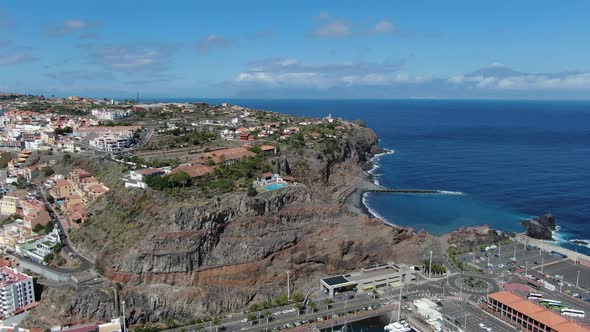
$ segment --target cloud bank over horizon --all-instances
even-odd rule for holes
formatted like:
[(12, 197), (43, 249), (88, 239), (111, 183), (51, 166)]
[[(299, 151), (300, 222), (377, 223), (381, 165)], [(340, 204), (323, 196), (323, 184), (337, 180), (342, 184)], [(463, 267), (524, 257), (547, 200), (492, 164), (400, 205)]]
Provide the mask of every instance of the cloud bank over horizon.
[[(259, 8), (237, 5), (197, 7), (188, 3), (165, 7), (147, 4), (138, 11), (143, 20), (129, 20), (128, 13), (139, 9), (120, 2), (121, 10), (105, 13), (104, 9), (112, 0), (82, 8), (72, 0), (55, 5), (32, 6), (32, 0), (10, 0), (0, 4), (0, 87), (7, 92), (66, 95), (119, 96), (140, 92), (146, 96), (167, 97), (330, 98), (469, 98), (590, 99), (590, 68), (587, 63), (590, 47), (581, 42), (590, 28), (588, 21), (580, 19), (590, 4), (580, 3), (567, 9), (538, 4), (528, 0), (510, 6), (476, 5), (466, 0), (459, 0), (453, 9), (432, 0), (428, 11), (414, 4), (401, 5), (378, 0), (369, 9), (333, 3), (321, 9), (311, 3), (288, 9), (270, 1)], [(524, 12), (557, 21), (551, 28), (525, 16)], [(558, 18), (551, 14), (558, 9), (564, 11)]]

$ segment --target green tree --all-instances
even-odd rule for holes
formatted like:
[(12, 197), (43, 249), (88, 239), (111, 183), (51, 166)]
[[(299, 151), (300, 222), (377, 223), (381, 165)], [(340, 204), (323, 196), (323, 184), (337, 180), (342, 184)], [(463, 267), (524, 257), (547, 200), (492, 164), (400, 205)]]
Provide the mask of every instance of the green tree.
[(298, 303), (295, 304), (295, 309), (296, 307), (298, 316), (300, 315), (301, 311), (302, 307), (303, 309), (303, 304), (298, 302)]
[(310, 301), (308, 305), (309, 307), (310, 308), (311, 308), (312, 313), (316, 311), (317, 305), (314, 301)]
[(43, 173), (44, 171), (44, 176), (47, 177), (48, 177), (54, 174), (54, 169), (50, 167), (45, 167)]
[(304, 294), (300, 292), (294, 292), (292, 296), (292, 299), (297, 302), (302, 302), (305, 298)]
[(16, 185), (18, 189), (24, 189), (26, 187), (27, 181), (24, 177), (18, 177)]
[(49, 222), (45, 225), (44, 230), (45, 234), (48, 234), (53, 230), (54, 226), (52, 222)]
[(54, 254), (52, 253), (47, 254), (44, 258), (43, 261), (48, 264), (52, 261), (53, 261), (54, 257)]
[(327, 298), (323, 301), (326, 306), (326, 310), (328, 310), (330, 307), (331, 302), (332, 304), (332, 300), (329, 298)]
[(63, 244), (61, 243), (57, 243), (57, 244), (53, 246), (52, 250), (54, 253), (58, 253), (62, 250), (63, 246)]
[(258, 193), (256, 189), (251, 183), (248, 187), (247, 195), (250, 197), (254, 197), (257, 196)]
[(179, 187), (183, 187), (187, 186), (190, 181), (190, 177), (186, 172), (180, 171), (167, 176), (168, 180), (168, 182), (172, 183), (174, 187), (178, 186)]
[(278, 295), (274, 300), (275, 305), (278, 306), (283, 306), (287, 304), (288, 304), (288, 299), (287, 295)]
[(46, 200), (51, 204), (53, 204), (55, 200), (54, 200), (53, 196), (51, 196), (48, 192), (46, 195)]
[(253, 311), (258, 311), (262, 309), (262, 306), (259, 304), (252, 304), (249, 308), (249, 310), (255, 312)]
[(63, 156), (63, 161), (66, 162), (70, 161), (71, 159), (71, 155), (69, 153), (65, 153)]
[(247, 317), (248, 321), (252, 321), (256, 320), (257, 316), (253, 313), (249, 313)]
[(39, 233), (44, 230), (44, 227), (42, 225), (38, 224), (37, 224), (32, 228), (33, 232), (38, 233)]

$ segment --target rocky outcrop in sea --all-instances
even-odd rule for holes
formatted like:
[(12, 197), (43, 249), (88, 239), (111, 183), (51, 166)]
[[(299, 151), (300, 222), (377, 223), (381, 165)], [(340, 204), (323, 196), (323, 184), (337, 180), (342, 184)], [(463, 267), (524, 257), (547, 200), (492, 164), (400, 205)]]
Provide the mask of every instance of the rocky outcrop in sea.
[(555, 217), (552, 214), (548, 213), (545, 215), (525, 221), (522, 224), (526, 230), (527, 236), (537, 239), (546, 240), (553, 240), (552, 234), (556, 229), (557, 226)]

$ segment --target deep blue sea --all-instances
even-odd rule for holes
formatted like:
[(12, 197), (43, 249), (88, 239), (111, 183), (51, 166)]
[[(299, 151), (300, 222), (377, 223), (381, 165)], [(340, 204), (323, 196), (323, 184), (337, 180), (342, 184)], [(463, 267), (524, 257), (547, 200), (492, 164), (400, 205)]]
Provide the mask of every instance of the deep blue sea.
[(367, 195), (366, 202), (371, 210), (391, 223), (409, 226), (417, 230), (423, 229), (435, 234), (442, 234), (463, 226), (486, 224), (505, 231), (522, 231), (521, 220), (551, 211), (556, 216), (560, 229), (556, 236), (561, 245), (590, 255), (590, 248), (569, 243), (571, 239), (590, 239), (590, 101), (499, 101), (433, 100), (226, 100), (244, 106), (306, 116), (325, 116), (329, 114), (351, 120), (360, 118), (380, 136), (380, 146), (395, 152), (379, 157), (374, 174), (380, 185), (390, 188), (412, 188), (446, 190), (449, 194), (432, 195), (371, 193)]

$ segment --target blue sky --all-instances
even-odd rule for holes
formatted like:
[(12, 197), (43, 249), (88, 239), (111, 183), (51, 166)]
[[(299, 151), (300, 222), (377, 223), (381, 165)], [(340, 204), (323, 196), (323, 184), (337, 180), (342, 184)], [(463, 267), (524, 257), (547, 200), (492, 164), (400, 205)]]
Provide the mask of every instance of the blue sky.
[(75, 94), (99, 97), (133, 96), (137, 90), (142, 96), (161, 97), (341, 98), (528, 98), (587, 99), (590, 94), (590, 19), (590, 3), (586, 1), (439, 1), (284, 1), (107, 1), (61, 1), (5, 0), (0, 3), (0, 91), (64, 96)]

